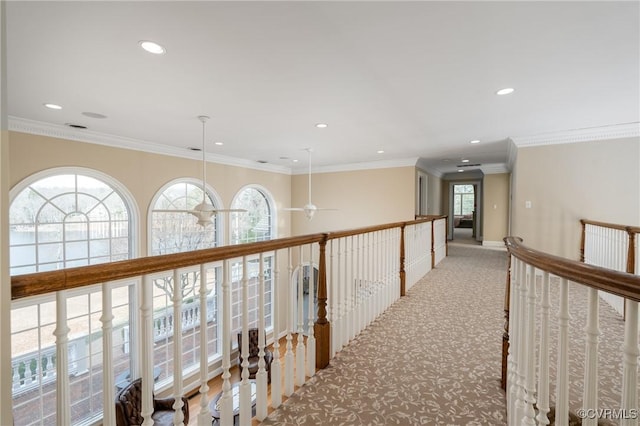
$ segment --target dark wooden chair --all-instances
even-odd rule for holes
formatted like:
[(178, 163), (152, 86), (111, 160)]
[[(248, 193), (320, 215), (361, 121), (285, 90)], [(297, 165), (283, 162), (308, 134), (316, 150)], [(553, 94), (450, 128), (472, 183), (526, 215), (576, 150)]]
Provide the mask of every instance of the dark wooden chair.
[[(143, 419), (141, 414), (142, 406), (142, 379), (136, 379), (120, 390), (116, 396), (115, 407), (116, 405), (116, 426), (142, 425)], [(173, 425), (174, 409), (175, 398), (156, 399), (154, 395), (153, 401), (154, 411), (152, 415), (155, 425)], [(189, 410), (187, 398), (182, 397), (183, 403), (184, 424), (187, 424), (189, 420)]]
[[(249, 352), (248, 361), (249, 379), (255, 379), (257, 373), (259, 368), (258, 364), (259, 360), (259, 348), (258, 344), (259, 340), (259, 332), (258, 328), (252, 328), (248, 330), (249, 342), (248, 340)], [(266, 335), (265, 338), (265, 347), (264, 351), (265, 369), (267, 374), (269, 384), (271, 380), (270, 367), (273, 359), (273, 355), (271, 351), (266, 348)], [(237, 333), (238, 351), (238, 363), (240, 370), (240, 374), (242, 374), (243, 367), (242, 366), (243, 361), (242, 350), (242, 332)]]

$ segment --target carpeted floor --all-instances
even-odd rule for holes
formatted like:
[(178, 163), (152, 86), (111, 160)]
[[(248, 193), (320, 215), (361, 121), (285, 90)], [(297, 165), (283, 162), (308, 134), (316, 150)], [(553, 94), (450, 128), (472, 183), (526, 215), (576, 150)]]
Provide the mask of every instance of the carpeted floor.
[(500, 387), (503, 304), (507, 259), (507, 252), (452, 245), (447, 258), (442, 262), (335, 357), (328, 368), (322, 370), (300, 390), (264, 421), (265, 425), (506, 425), (505, 397)]

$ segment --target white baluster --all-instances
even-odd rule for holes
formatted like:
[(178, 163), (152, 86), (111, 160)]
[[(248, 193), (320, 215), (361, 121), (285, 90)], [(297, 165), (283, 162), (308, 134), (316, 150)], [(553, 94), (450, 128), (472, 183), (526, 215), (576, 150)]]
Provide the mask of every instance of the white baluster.
[(637, 416), (632, 415), (634, 409), (636, 414), (638, 409), (637, 390), (637, 381), (638, 359), (640, 352), (638, 349), (638, 303), (628, 299), (626, 301), (626, 311), (623, 354), (622, 402), (621, 407), (626, 418), (621, 419), (620, 424), (624, 426), (638, 424)]
[(568, 389), (569, 383), (568, 378), (569, 374), (568, 365), (568, 326), (570, 318), (569, 311), (568, 288), (568, 281), (562, 277), (560, 284), (559, 314), (558, 317), (559, 324), (558, 339), (558, 357), (556, 399), (556, 419), (555, 424), (559, 426), (568, 425), (569, 408)]
[(536, 385), (535, 369), (536, 365), (535, 354), (535, 329), (536, 287), (535, 267), (527, 266), (528, 276), (526, 294), (528, 303), (526, 321), (526, 331), (527, 347), (525, 352), (527, 361), (526, 376), (526, 391), (525, 400), (526, 404), (524, 416), (522, 424), (536, 426), (534, 406), (536, 403), (536, 399), (535, 395)]
[(183, 392), (182, 361), (183, 346), (182, 333), (182, 299), (181, 274), (178, 270), (174, 270), (173, 274), (174, 286), (172, 298), (173, 304), (173, 315), (174, 319), (173, 330), (173, 385), (175, 401), (173, 406), (174, 412), (174, 425), (180, 425), (184, 423), (184, 414), (182, 410), (184, 403), (182, 399)]
[(308, 292), (309, 296), (308, 305), (308, 329), (306, 356), (306, 375), (312, 378), (315, 374), (316, 353), (316, 343), (314, 333), (315, 312), (316, 310), (314, 301), (315, 297), (314, 276), (315, 276), (313, 262), (313, 245), (309, 244), (309, 279)]
[(264, 262), (264, 255), (260, 252), (259, 259), (259, 269), (258, 310), (258, 355), (258, 371), (256, 375), (256, 418), (260, 421), (264, 420), (267, 415), (267, 386), (268, 376), (265, 367), (265, 333), (264, 308), (265, 300), (264, 293), (265, 285)]
[(348, 257), (349, 253), (348, 249), (347, 238), (341, 238), (342, 246), (342, 256), (343, 258), (341, 263), (340, 278), (339, 283), (341, 290), (341, 320), (340, 324), (341, 348), (347, 345), (350, 341), (349, 324), (349, 313), (350, 309), (348, 291)]
[(331, 325), (330, 341), (331, 339), (330, 352), (330, 358), (333, 359), (337, 351), (337, 340), (338, 328), (335, 323), (338, 321), (337, 314), (337, 305), (338, 289), (336, 261), (334, 253), (337, 242), (333, 239), (328, 241), (328, 255), (327, 274), (328, 278), (327, 282), (328, 288), (328, 315)]
[(141, 425), (146, 426), (154, 424), (151, 416), (153, 413), (153, 289), (154, 285), (151, 277), (144, 275), (142, 282), (142, 299), (140, 302), (140, 313), (142, 317), (141, 325), (142, 341), (141, 355), (140, 360), (142, 364), (141, 372), (142, 380), (142, 410), (141, 414), (144, 419)]
[(226, 426), (233, 425), (233, 403), (230, 379), (231, 375), (230, 372), (231, 362), (230, 358), (231, 346), (231, 329), (232, 325), (231, 304), (231, 274), (232, 262), (228, 260), (223, 262), (222, 304), (222, 309), (219, 315), (222, 327), (222, 364), (223, 372), (222, 377), (223, 381), (222, 386), (222, 395), (220, 399), (220, 426)]
[[(65, 291), (58, 291), (56, 294), (56, 326), (54, 333), (56, 340), (57, 364), (56, 399), (56, 416), (57, 424), (62, 425), (71, 424), (70, 409), (71, 402), (70, 397), (68, 361), (68, 345), (69, 341), (68, 336), (70, 330), (67, 324), (67, 304)], [(31, 376), (29, 365), (24, 377)]]
[(547, 415), (549, 411), (549, 332), (550, 322), (549, 324), (550, 297), (550, 290), (549, 273), (544, 271), (542, 282), (542, 292), (540, 318), (540, 332), (539, 367), (538, 398), (537, 406), (538, 410), (538, 414), (536, 418), (538, 424), (547, 425), (550, 423)]
[(339, 352), (343, 346), (343, 318), (344, 306), (343, 301), (344, 293), (344, 289), (342, 281), (342, 245), (343, 239), (339, 239), (336, 241), (337, 249), (337, 260), (335, 270), (335, 275), (334, 280), (336, 288), (335, 297), (336, 295), (335, 308), (335, 318), (333, 324), (334, 337), (336, 344), (335, 352)]
[(249, 381), (249, 367), (248, 356), (249, 352), (248, 317), (249, 317), (248, 286), (249, 281), (247, 257), (245, 255), (242, 260), (242, 268), (243, 272), (242, 283), (242, 305), (243, 309), (242, 320), (242, 345), (239, 349), (243, 355), (241, 381), (239, 391), (239, 424), (244, 425), (250, 425), (252, 416), (251, 391), (251, 385)]
[(516, 406), (516, 424), (521, 423), (524, 419), (526, 407), (526, 376), (527, 366), (526, 313), (527, 302), (526, 297), (527, 288), (526, 283), (527, 278), (526, 265), (520, 261), (521, 265), (519, 269), (520, 274), (519, 279), (520, 285), (518, 299), (519, 297), (518, 324), (517, 333), (519, 334), (518, 347), (517, 393)]
[(103, 347), (102, 351), (103, 365), (103, 425), (109, 426), (115, 425), (114, 384), (113, 355), (113, 326), (112, 295), (111, 286), (106, 283), (102, 283), (102, 314), (99, 320), (102, 322), (103, 340)]
[[(295, 303), (295, 297), (288, 297), (287, 308), (287, 326), (285, 360), (285, 377), (284, 394), (288, 397), (292, 395), (294, 391), (294, 357), (292, 345), (292, 333), (294, 317), (293, 316), (293, 303)], [(289, 279), (287, 287), (294, 296), (296, 293), (295, 289), (292, 284), (293, 278), (292, 255), (291, 248), (288, 248), (289, 269), (288, 278)]]
[(209, 392), (208, 379), (208, 357), (207, 320), (207, 269), (205, 265), (201, 263), (200, 270), (199, 301), (200, 303), (200, 336), (200, 386), (199, 390), (200, 396), (200, 408), (198, 416), (198, 426), (210, 426), (212, 421), (212, 415), (209, 407), (208, 390)]
[(300, 245), (299, 256), (298, 278), (297, 307), (297, 335), (296, 358), (296, 365), (295, 384), (298, 386), (302, 386), (305, 382), (305, 359), (304, 330), (303, 301), (303, 273), (304, 269), (303, 256), (303, 247)]
[(273, 360), (271, 366), (271, 405), (274, 409), (279, 407), (282, 402), (282, 376), (279, 344), (280, 322), (280, 299), (279, 295), (280, 289), (280, 278), (278, 252), (276, 251), (274, 255), (273, 264), (274, 269), (272, 285), (272, 294), (275, 295), (272, 299), (272, 314), (274, 342), (273, 345)]
[[(586, 337), (585, 348), (585, 368), (583, 398), (583, 407), (586, 412), (595, 412), (597, 408), (598, 382), (598, 353), (599, 325), (599, 303), (598, 290), (590, 288), (588, 290), (588, 301), (587, 324), (585, 328)], [(597, 425), (597, 417), (588, 417), (582, 420), (582, 424), (588, 426), (593, 426)]]
[(516, 418), (515, 405), (517, 389), (516, 384), (517, 377), (516, 373), (517, 369), (518, 341), (518, 335), (516, 331), (518, 328), (517, 322), (518, 314), (517, 315), (519, 297), (517, 297), (518, 293), (518, 269), (519, 263), (514, 256), (510, 257), (511, 266), (509, 300), (509, 326), (508, 330), (509, 334), (508, 361), (506, 398), (507, 400), (507, 406), (508, 424), (515, 424)]

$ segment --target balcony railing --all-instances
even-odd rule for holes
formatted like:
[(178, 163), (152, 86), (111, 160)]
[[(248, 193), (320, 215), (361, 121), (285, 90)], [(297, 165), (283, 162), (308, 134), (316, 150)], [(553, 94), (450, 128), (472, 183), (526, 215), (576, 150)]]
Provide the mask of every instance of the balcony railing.
[[(622, 425), (638, 425), (638, 319), (638, 303), (640, 299), (640, 276), (634, 275), (638, 262), (637, 249), (639, 228), (607, 224), (583, 220), (583, 233), (580, 262), (549, 255), (524, 246), (519, 238), (510, 237), (505, 240), (511, 259), (505, 304), (505, 344), (503, 348), (503, 381), (507, 396), (508, 424), (549, 424), (551, 409), (550, 404), (555, 401), (555, 425), (568, 425), (570, 411), (574, 411), (584, 425), (597, 425), (599, 419), (619, 420)], [(624, 329), (620, 336), (602, 335), (600, 328), (601, 308), (599, 292), (605, 301), (624, 300), (625, 308)], [(576, 303), (586, 303), (578, 308), (581, 317), (584, 313), (584, 358), (576, 357), (576, 350), (570, 351), (570, 329), (576, 327), (569, 313)], [(603, 353), (598, 347), (613, 337), (619, 337), (624, 343), (616, 353), (610, 351)], [(611, 402), (611, 393), (619, 390), (618, 405), (605, 407), (599, 406), (605, 391), (607, 400)], [(584, 296), (585, 302), (570, 302), (569, 293)], [(599, 375), (601, 357), (606, 359), (606, 375)], [(614, 382), (613, 386), (599, 387), (603, 380)], [(552, 380), (555, 380), (555, 396), (551, 397)], [(575, 388), (582, 389), (582, 395), (575, 396)], [(555, 359), (556, 369), (550, 363)], [(617, 380), (612, 375), (619, 374)]]
[[(446, 255), (445, 218), (438, 216), (347, 231), (316, 234), (160, 256), (12, 277), (13, 340), (37, 342), (32, 350), (23, 350), (14, 360), (14, 416), (17, 424), (76, 424), (100, 421), (107, 426), (115, 424), (114, 395), (123, 378), (141, 377), (143, 387), (142, 414), (147, 425), (153, 411), (152, 392), (181, 396), (197, 388), (201, 408), (190, 416), (197, 417), (199, 424), (212, 424), (207, 381), (221, 373), (222, 393), (220, 400), (221, 424), (233, 424), (231, 381), (232, 355), (236, 331), (243, 333), (242, 345), (248, 345), (247, 330), (253, 326), (260, 328), (260, 343), (268, 333), (275, 357), (271, 366), (270, 405), (277, 407), (320, 368), (326, 367), (333, 356)], [(268, 387), (265, 366), (260, 364), (256, 378), (255, 417), (259, 420), (266, 418)], [(239, 386), (239, 424), (250, 424), (252, 402), (247, 371), (244, 367)], [(308, 290), (303, 288), (305, 268), (318, 271), (317, 290), (313, 279), (308, 280)], [(183, 423), (180, 398), (176, 399), (174, 423)], [(279, 337), (285, 337), (284, 357), (280, 358)]]

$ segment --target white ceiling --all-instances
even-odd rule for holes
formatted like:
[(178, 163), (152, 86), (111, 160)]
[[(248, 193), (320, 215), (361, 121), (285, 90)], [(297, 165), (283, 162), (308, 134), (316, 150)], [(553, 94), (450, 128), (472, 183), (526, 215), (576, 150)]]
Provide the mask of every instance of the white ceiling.
[[(8, 1), (6, 6), (8, 105), (11, 122), (41, 126), (74, 123), (88, 126), (88, 131), (69, 131), (78, 138), (90, 140), (125, 140), (136, 146), (192, 154), (187, 147), (201, 145), (201, 125), (196, 116), (204, 114), (212, 117), (207, 126), (207, 152), (252, 162), (260, 160), (285, 170), (306, 168), (306, 147), (314, 148), (314, 165), (320, 168), (358, 167), (354, 163), (378, 161), (393, 164), (419, 159), (437, 172), (454, 171), (463, 157), (480, 164), (505, 165), (509, 138), (640, 122), (640, 11), (638, 2), (267, 2), (63, 2)], [(166, 54), (156, 57), (141, 50), (139, 40), (153, 40), (166, 47)], [(517, 90), (509, 96), (496, 96), (496, 90), (511, 86)], [(42, 107), (48, 101), (64, 107), (59, 112)], [(105, 120), (83, 116), (83, 111), (106, 115)], [(329, 123), (327, 129), (316, 129), (318, 122)], [(481, 144), (469, 145), (471, 139), (481, 139)]]

